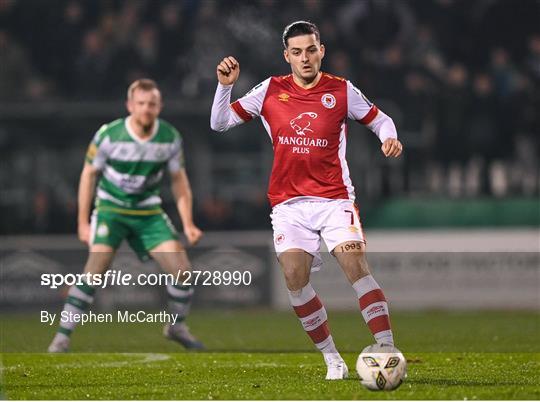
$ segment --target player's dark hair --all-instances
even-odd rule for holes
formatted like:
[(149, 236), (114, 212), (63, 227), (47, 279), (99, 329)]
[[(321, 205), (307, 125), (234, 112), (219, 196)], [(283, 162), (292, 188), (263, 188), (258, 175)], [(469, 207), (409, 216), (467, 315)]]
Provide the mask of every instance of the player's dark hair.
[(282, 37), (282, 41), (285, 48), (289, 47), (288, 46), (288, 41), (290, 38), (298, 36), (314, 34), (316, 38), (316, 40), (320, 42), (320, 33), (316, 25), (308, 21), (295, 21), (285, 27)]
[(142, 78), (144, 79), (139, 79), (133, 82), (129, 87), (127, 93), (127, 98), (130, 99), (132, 98), (133, 94), (136, 89), (140, 89), (144, 91), (150, 91), (154, 89), (159, 89), (156, 82), (154, 80), (146, 78)]

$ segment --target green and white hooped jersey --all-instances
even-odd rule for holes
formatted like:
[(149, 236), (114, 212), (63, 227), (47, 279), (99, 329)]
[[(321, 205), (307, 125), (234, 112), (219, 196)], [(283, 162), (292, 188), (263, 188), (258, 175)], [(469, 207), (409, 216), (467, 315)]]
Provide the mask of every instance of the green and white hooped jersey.
[(159, 195), (160, 185), (165, 167), (172, 173), (181, 170), (184, 166), (184, 159), (181, 134), (171, 125), (160, 119), (156, 121), (155, 126), (150, 138), (142, 140), (135, 135), (128, 124), (130, 116), (104, 125), (98, 130), (89, 146), (86, 156), (86, 161), (102, 172), (97, 188), (96, 205), (99, 209), (107, 209), (112, 211), (128, 213), (138, 211), (151, 213), (160, 211), (161, 199)]

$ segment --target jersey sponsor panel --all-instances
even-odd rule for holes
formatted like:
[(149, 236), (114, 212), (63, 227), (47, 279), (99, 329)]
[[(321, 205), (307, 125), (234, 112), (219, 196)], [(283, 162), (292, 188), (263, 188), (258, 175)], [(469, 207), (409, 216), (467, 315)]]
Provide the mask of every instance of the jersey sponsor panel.
[(122, 191), (128, 194), (140, 194), (148, 189), (152, 191), (152, 187), (156, 187), (160, 182), (163, 175), (163, 168), (156, 173), (151, 175), (138, 175), (131, 173), (121, 173), (117, 171), (111, 166), (107, 165), (103, 172), (103, 177)]
[(328, 147), (328, 140), (324, 139), (303, 138), (297, 137), (283, 137), (279, 136), (278, 139), (278, 144), (291, 145), (307, 146), (320, 147)]

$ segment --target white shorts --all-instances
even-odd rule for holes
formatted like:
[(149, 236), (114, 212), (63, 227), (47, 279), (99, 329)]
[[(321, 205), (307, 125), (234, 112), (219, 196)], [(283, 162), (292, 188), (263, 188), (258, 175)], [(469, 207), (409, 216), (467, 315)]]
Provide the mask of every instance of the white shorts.
[(310, 199), (294, 201), (289, 203), (279, 204), (274, 207), (270, 216), (272, 221), (274, 245), (278, 257), (282, 252), (294, 248), (301, 249), (313, 255), (312, 270), (318, 270), (323, 263), (320, 255), (321, 237), (324, 241), (329, 251), (333, 251), (335, 247), (344, 242), (351, 241), (365, 242), (363, 231), (357, 209), (353, 201), (347, 200)]

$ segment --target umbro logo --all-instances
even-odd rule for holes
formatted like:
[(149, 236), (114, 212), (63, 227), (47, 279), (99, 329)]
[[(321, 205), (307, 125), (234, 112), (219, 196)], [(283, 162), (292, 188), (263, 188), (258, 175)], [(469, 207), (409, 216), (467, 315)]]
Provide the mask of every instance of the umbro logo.
[(369, 317), (380, 312), (384, 312), (385, 309), (384, 306), (379, 305), (373, 307), (366, 312), (367, 316)]
[(278, 100), (283, 102), (287, 102), (290, 96), (291, 95), (285, 94), (287, 93), (283, 93), (278, 96)]
[(316, 317), (310, 319), (303, 322), (304, 326), (307, 327), (315, 326), (317, 324), (321, 321), (320, 317), (316, 316)]

